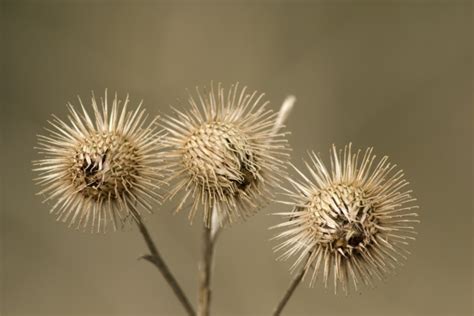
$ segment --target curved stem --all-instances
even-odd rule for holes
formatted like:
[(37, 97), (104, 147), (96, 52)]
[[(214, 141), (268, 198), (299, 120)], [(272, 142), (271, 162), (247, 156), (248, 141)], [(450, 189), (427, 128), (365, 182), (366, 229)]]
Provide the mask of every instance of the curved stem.
[(187, 312), (191, 316), (195, 316), (196, 314), (192, 306), (178, 283), (159, 253), (157, 248), (150, 235), (140, 216), (134, 216), (136, 222), (150, 252), (150, 255), (146, 255), (142, 257), (156, 266), (159, 270), (172, 289), (176, 296)]
[(305, 265), (303, 265), (299, 272), (295, 275), (286, 291), (275, 309), (274, 308), (273, 316), (279, 316), (294, 292), (297, 287), (301, 282), (304, 276), (305, 272)]

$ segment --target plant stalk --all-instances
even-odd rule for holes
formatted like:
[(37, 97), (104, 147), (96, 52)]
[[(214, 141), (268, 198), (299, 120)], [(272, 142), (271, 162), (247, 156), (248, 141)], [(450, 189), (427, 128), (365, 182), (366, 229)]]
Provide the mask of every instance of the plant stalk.
[(141, 258), (145, 259), (156, 266), (170, 286), (178, 299), (185, 309), (189, 316), (195, 316), (196, 314), (191, 304), (184, 293), (179, 284), (171, 272), (158, 251), (158, 250), (140, 216), (134, 216), (136, 222), (150, 252), (150, 255), (146, 255)]
[(290, 283), (290, 284), (283, 296), (274, 310), (273, 315), (274, 316), (279, 316), (294, 292), (303, 279), (305, 272), (305, 265), (303, 265), (300, 270), (294, 277)]
[(212, 210), (211, 219), (209, 226), (204, 225), (203, 230), (203, 235), (202, 256), (200, 268), (200, 285), (198, 295), (198, 316), (210, 316), (210, 307), (212, 291), (211, 290), (211, 280), (215, 242), (219, 231), (219, 223), (217, 219), (217, 212), (214, 206)]

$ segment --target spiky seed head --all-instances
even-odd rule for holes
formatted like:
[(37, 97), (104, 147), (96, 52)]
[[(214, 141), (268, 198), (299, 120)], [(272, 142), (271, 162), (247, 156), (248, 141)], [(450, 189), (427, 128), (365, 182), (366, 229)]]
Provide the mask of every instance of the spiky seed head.
[(328, 280), (332, 277), (334, 281), (334, 291), (340, 286), (346, 294), (351, 286), (357, 291), (360, 284), (373, 285), (373, 278), (382, 279), (406, 258), (408, 241), (413, 240), (415, 232), (413, 224), (418, 222), (416, 213), (411, 210), (418, 208), (412, 203), (416, 200), (411, 197), (411, 191), (404, 188), (409, 184), (404, 178), (403, 170), (395, 171), (396, 165), (389, 163), (387, 157), (383, 157), (374, 168), (375, 155), (372, 155), (372, 148), (367, 149), (360, 161), (360, 151), (352, 153), (350, 145), (339, 151), (333, 145), (331, 153), (331, 170), (329, 170), (315, 153), (310, 154), (311, 163), (305, 162), (309, 175), (304, 174), (295, 168), (303, 180), (289, 179), (295, 191), (288, 190), (287, 194), (293, 201), (284, 203), (294, 206), (292, 211), (276, 214), (286, 217), (286, 221), (274, 227), (284, 229), (276, 238), (285, 240), (274, 249), (282, 252), (279, 259), (286, 259), (292, 256), (297, 256), (291, 270), (302, 265), (306, 275), (310, 274), (310, 284), (312, 287), (321, 273), (324, 284), (328, 286)]
[(166, 180), (175, 182), (167, 197), (171, 198), (179, 192), (183, 191), (183, 198), (177, 209), (178, 212), (190, 198), (192, 202), (189, 218), (192, 220), (198, 208), (202, 206), (204, 210), (204, 222), (209, 225), (213, 207), (217, 210), (221, 223), (234, 221), (239, 218), (246, 218), (258, 210), (270, 198), (272, 188), (281, 181), (289, 154), (285, 134), (273, 129), (276, 115), (273, 111), (265, 108), (269, 102), (261, 102), (265, 94), (247, 93), (247, 88), (239, 89), (238, 84), (232, 85), (227, 93), (219, 83), (216, 90), (211, 83), (211, 88), (202, 92), (196, 87), (197, 99), (191, 94), (188, 99), (191, 109), (184, 112), (174, 109), (175, 117), (169, 116), (164, 119), (163, 124), (169, 135), (165, 138), (164, 143), (169, 149), (165, 155), (166, 164), (172, 175)]
[(151, 212), (151, 202), (159, 200), (158, 187), (161, 177), (161, 135), (156, 129), (156, 119), (145, 125), (146, 119), (145, 110), (141, 108), (141, 104), (133, 111), (127, 111), (129, 100), (128, 95), (122, 105), (116, 94), (110, 107), (108, 103), (106, 90), (105, 97), (100, 99), (100, 107), (93, 94), (91, 101), (94, 115), (91, 119), (79, 97), (81, 111), (77, 111), (72, 104), (68, 104), (69, 113), (67, 122), (53, 115), (53, 121), (48, 121), (51, 127), (46, 129), (50, 135), (38, 135), (38, 149), (43, 158), (33, 162), (34, 170), (40, 174), (35, 180), (43, 188), (38, 194), (47, 196), (45, 201), (56, 200), (50, 211), (55, 214), (58, 220), (65, 222), (69, 221), (69, 226), (85, 229), (89, 226), (92, 231), (105, 232), (107, 225), (111, 223), (115, 231), (119, 225), (123, 227), (126, 222), (141, 215), (143, 210)]

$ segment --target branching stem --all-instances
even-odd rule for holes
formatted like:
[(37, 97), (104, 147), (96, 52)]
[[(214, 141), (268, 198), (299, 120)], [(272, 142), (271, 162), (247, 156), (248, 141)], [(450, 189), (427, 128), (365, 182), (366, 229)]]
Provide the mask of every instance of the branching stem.
[(178, 299), (185, 309), (188, 315), (195, 316), (196, 314), (192, 306), (175, 278), (162, 258), (146, 227), (140, 217), (141, 216), (134, 216), (135, 220), (151, 254), (141, 257), (156, 266), (170, 286)]

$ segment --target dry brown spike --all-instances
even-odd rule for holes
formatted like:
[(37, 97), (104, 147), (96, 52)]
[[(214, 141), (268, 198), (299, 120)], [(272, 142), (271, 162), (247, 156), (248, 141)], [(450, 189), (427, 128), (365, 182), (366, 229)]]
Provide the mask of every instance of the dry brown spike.
[(276, 214), (282, 216), (287, 220), (272, 228), (284, 229), (275, 238), (284, 240), (274, 249), (280, 253), (279, 259), (287, 259), (295, 255), (296, 260), (292, 267), (302, 266), (305, 271), (305, 276), (310, 275), (310, 286), (321, 276), (326, 287), (332, 278), (335, 292), (340, 287), (347, 294), (351, 285), (357, 291), (361, 284), (372, 285), (374, 279), (382, 279), (406, 258), (408, 241), (413, 240), (415, 235), (414, 224), (418, 223), (416, 209), (410, 190), (405, 190), (408, 183), (404, 178), (403, 170), (396, 171), (396, 166), (388, 162), (388, 158), (384, 157), (376, 163), (371, 148), (367, 149), (361, 157), (361, 151), (353, 153), (350, 145), (338, 151), (334, 145), (331, 151), (331, 166), (329, 170), (315, 153), (310, 153), (310, 162), (305, 163), (309, 174), (303, 173), (295, 168), (302, 180), (289, 179), (294, 189), (287, 190), (286, 194), (292, 200), (282, 202), (293, 206), (292, 211)]
[(49, 121), (50, 127), (46, 129), (50, 135), (38, 135), (38, 150), (42, 158), (33, 162), (34, 170), (40, 174), (34, 181), (43, 188), (38, 194), (46, 197), (45, 201), (55, 201), (50, 212), (55, 214), (58, 220), (65, 222), (78, 229), (86, 229), (90, 227), (91, 231), (104, 232), (110, 223), (114, 230), (141, 214), (143, 210), (151, 212), (152, 202), (159, 201), (160, 197), (157, 191), (160, 178), (163, 172), (160, 167), (162, 161), (160, 152), (161, 144), (161, 136), (156, 127), (156, 119), (146, 124), (146, 115), (140, 104), (134, 111), (127, 111), (129, 100), (128, 95), (123, 103), (115, 96), (111, 105), (108, 105), (107, 90), (99, 105), (93, 94), (91, 100), (93, 116), (89, 115), (80, 98), (78, 98), (81, 110), (77, 111), (72, 104), (68, 104), (69, 113), (67, 122), (53, 115), (53, 120)]
[(165, 158), (167, 169), (171, 172), (166, 182), (173, 182), (168, 198), (173, 198), (179, 191), (184, 195), (176, 210), (183, 209), (189, 199), (191, 203), (189, 217), (191, 221), (200, 207), (204, 209), (204, 222), (209, 226), (211, 219), (210, 214), (213, 207), (218, 211), (221, 223), (244, 219), (253, 214), (272, 196), (272, 189), (281, 181), (289, 155), (289, 149), (286, 138), (286, 132), (279, 132), (274, 129), (275, 120), (278, 114), (266, 108), (269, 102), (263, 102), (264, 94), (248, 92), (246, 87), (240, 89), (238, 84), (233, 85), (226, 91), (219, 83), (216, 88), (211, 82), (210, 90), (201, 91), (196, 87), (196, 96), (190, 95), (188, 101), (191, 108), (187, 112), (174, 109), (175, 115), (165, 117), (162, 123), (168, 134), (164, 141), (168, 149)]

